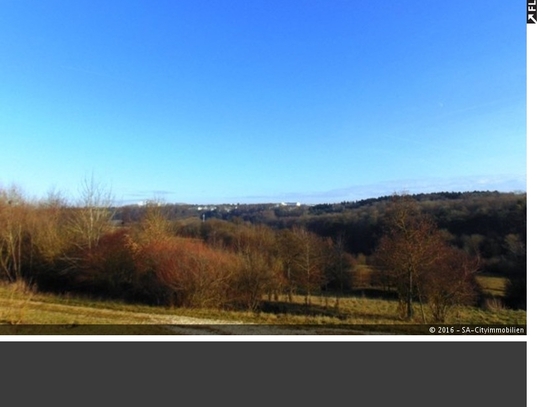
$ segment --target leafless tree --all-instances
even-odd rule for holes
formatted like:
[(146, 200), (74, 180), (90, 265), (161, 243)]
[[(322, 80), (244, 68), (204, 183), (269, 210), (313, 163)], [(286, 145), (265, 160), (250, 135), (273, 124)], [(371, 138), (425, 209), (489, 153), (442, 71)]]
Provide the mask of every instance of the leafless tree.
[(4, 278), (11, 282), (18, 280), (22, 277), (23, 259), (23, 246), (27, 226), (28, 214), (28, 208), (24, 198), (22, 192), (19, 188), (13, 186), (6, 190), (0, 189), (0, 269)]
[(103, 184), (95, 180), (94, 175), (83, 180), (80, 191), (80, 197), (73, 210), (70, 228), (74, 238), (74, 243), (81, 249), (91, 250), (97, 244), (99, 239), (110, 226), (110, 222), (114, 214), (112, 211), (113, 199), (111, 191)]
[(387, 230), (376, 251), (375, 258), (383, 273), (387, 273), (398, 293), (400, 317), (411, 320), (414, 314), (413, 303), (416, 297), (421, 302), (425, 299), (431, 307), (434, 319), (442, 321), (447, 311), (454, 305), (473, 297), (474, 283), (473, 275), (478, 265), (472, 261), (467, 254), (451, 247), (433, 220), (419, 211), (414, 200), (408, 196), (397, 196), (390, 206), (387, 215)]

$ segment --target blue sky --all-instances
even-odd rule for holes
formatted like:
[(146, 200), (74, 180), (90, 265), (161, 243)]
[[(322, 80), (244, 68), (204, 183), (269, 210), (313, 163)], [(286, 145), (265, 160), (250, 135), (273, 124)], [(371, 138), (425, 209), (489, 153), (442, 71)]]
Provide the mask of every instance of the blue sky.
[(129, 203), (158, 198), (169, 202), (212, 203), (299, 201), (305, 203), (339, 202), (399, 193), (478, 190), (526, 191), (526, 2), (463, 1), (447, 2), (407, 1), (381, 2), (357, 0), (193, 1), (16, 1), (3, 1), (0, 24), (0, 187), (19, 185), (29, 196), (42, 197), (53, 188), (75, 197), (83, 181), (92, 176), (108, 187), (119, 202)]

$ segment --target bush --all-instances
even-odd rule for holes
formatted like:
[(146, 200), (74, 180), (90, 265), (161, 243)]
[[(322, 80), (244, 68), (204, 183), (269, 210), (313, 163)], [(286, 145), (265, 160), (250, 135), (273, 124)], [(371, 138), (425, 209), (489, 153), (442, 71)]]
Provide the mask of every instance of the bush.
[(171, 237), (171, 238), (147, 243), (139, 247), (135, 251), (137, 291), (147, 296), (153, 297), (154, 302), (174, 306), (199, 307), (222, 307), (227, 303), (232, 293), (229, 286), (231, 277), (237, 266), (237, 260), (235, 255), (217, 249), (213, 249), (199, 241), (183, 238)]
[(82, 289), (91, 294), (98, 294), (118, 298), (123, 298), (128, 299), (133, 296), (135, 269), (133, 254), (130, 248), (127, 230), (121, 229), (103, 235), (98, 241), (95, 247), (84, 251), (81, 255), (80, 269), (74, 273), (74, 282), (75, 288)]

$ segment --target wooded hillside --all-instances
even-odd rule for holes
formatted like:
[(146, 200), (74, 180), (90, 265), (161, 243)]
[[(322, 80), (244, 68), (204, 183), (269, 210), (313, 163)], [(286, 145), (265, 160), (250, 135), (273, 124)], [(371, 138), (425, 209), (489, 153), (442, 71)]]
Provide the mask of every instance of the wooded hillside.
[[(112, 207), (109, 195), (88, 183), (80, 202), (69, 204), (58, 195), (39, 201), (28, 201), (20, 190), (13, 188), (0, 191), (0, 279), (11, 282), (23, 280), (43, 290), (62, 292), (81, 292), (92, 295), (174, 306), (258, 309), (265, 298), (272, 299), (281, 296), (303, 295), (309, 304), (313, 294), (321, 292), (335, 293), (338, 304), (340, 297), (356, 289), (355, 281), (362, 269), (371, 274), (370, 284), (380, 285), (406, 304), (416, 301), (442, 306), (444, 297), (455, 299), (447, 307), (462, 303), (478, 304), (481, 293), (474, 278), (476, 273), (504, 277), (508, 282), (506, 289), (506, 305), (512, 308), (526, 308), (526, 194), (507, 194), (495, 192), (442, 193), (387, 197), (335, 204), (288, 206), (281, 204), (197, 206), (164, 204), (151, 202), (143, 206)], [(420, 247), (423, 241), (427, 248), (416, 269), (404, 267), (412, 257), (393, 263), (386, 260), (400, 253), (400, 247)], [(391, 213), (404, 206), (409, 208), (408, 218), (413, 230), (403, 237), (391, 227)], [(405, 286), (404, 274), (419, 280)], [(435, 320), (441, 318), (436, 307)], [(408, 286), (405, 298), (401, 292)]]

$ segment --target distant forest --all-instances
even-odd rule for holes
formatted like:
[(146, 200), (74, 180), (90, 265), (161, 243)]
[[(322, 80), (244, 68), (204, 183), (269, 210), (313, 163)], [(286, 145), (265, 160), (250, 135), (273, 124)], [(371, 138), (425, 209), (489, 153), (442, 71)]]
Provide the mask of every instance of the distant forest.
[[(450, 241), (456, 246), (472, 254), (478, 255), (483, 261), (481, 272), (496, 274), (507, 274), (515, 267), (512, 256), (525, 255), (527, 222), (526, 205), (526, 193), (505, 193), (494, 191), (474, 191), (472, 192), (440, 192), (409, 195), (417, 204), (421, 212), (428, 215), (436, 222), (438, 227), (450, 234)], [(195, 218), (203, 223), (218, 220), (236, 223), (262, 224), (277, 230), (302, 227), (322, 237), (335, 239), (341, 237), (345, 244), (345, 250), (351, 254), (371, 257), (384, 230), (386, 208), (395, 195), (355, 201), (329, 204), (297, 205), (276, 203), (258, 204), (216, 205), (200, 206), (180, 204), (161, 204), (161, 213), (171, 221), (194, 221), (184, 226), (189, 231), (194, 225)], [(130, 205), (115, 209), (114, 220), (127, 224), (139, 221), (145, 216), (146, 206)], [(199, 233), (192, 231), (194, 237)]]

